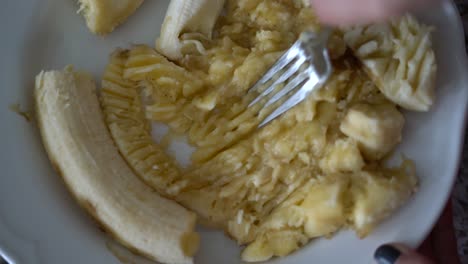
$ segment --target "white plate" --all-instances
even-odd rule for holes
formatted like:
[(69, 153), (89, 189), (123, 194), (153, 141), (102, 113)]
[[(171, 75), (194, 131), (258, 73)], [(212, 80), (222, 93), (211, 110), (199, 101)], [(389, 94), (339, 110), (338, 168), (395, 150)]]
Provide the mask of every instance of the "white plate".
[[(30, 109), (33, 78), (42, 69), (58, 69), (70, 63), (92, 72), (98, 78), (106, 63), (108, 54), (115, 48), (133, 43), (152, 43), (158, 33), (168, 1), (147, 1), (129, 21), (108, 37), (93, 36), (87, 30), (81, 17), (76, 14), (77, 6), (74, 1), (54, 0), (2, 1), (0, 12), (0, 48), (2, 56), (0, 60), (0, 104), (2, 108), (0, 115), (1, 128), (0, 133), (0, 254), (13, 263), (45, 263), (49, 264), (68, 263), (119, 263), (108, 247), (107, 239), (80, 208), (75, 203), (50, 165), (43, 149), (35, 127), (7, 109), (10, 104), (19, 103), (26, 109)], [(352, 232), (342, 232), (330, 240), (313, 241), (303, 249), (285, 259), (275, 259), (270, 263), (372, 263), (372, 253), (378, 245), (391, 241), (404, 242), (415, 246), (425, 237), (438, 217), (449, 195), (457, 170), (461, 150), (468, 96), (467, 65), (459, 16), (453, 4), (446, 2), (432, 12), (427, 12), (419, 17), (424, 21), (436, 26), (434, 38), (439, 68), (436, 104), (430, 113), (406, 113), (407, 121), (401, 149), (405, 154), (415, 160), (421, 181), (420, 191), (406, 206), (382, 225), (366, 239), (359, 241)], [(202, 231), (202, 248), (196, 259), (196, 263), (239, 263), (239, 248), (219, 231)]]

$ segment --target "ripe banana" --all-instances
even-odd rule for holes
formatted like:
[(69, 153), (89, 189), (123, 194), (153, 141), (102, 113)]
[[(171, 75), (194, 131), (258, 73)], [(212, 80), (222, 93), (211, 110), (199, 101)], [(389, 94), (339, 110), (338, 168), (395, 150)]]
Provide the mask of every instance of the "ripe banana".
[(35, 99), (38, 122), (43, 141), (50, 160), (56, 170), (63, 178), (70, 191), (81, 205), (115, 238), (125, 246), (151, 259), (165, 263), (192, 263), (192, 256), (198, 248), (198, 235), (193, 231), (196, 220), (196, 215), (176, 203), (160, 196), (138, 179), (120, 155), (106, 127), (97, 96), (95, 84), (90, 76), (84, 73), (74, 72), (70, 67), (62, 71), (41, 72), (36, 78)]
[(154, 142), (152, 138), (148, 120), (145, 118), (144, 107), (138, 91), (138, 83), (125, 79), (124, 74), (129, 52), (124, 50), (118, 50), (110, 56), (110, 61), (105, 70), (102, 82), (101, 97), (102, 105), (105, 121), (110, 131), (112, 137), (122, 155), (138, 176), (147, 184), (164, 196), (171, 198), (178, 192), (180, 185), (184, 182), (178, 169), (176, 161), (166, 154), (163, 148)]
[(80, 6), (79, 12), (85, 17), (88, 28), (95, 34), (106, 34), (111, 32), (138, 8), (142, 4), (143, 0), (79, 0)]
[(378, 160), (389, 154), (392, 149), (401, 141), (404, 124), (404, 116), (391, 104), (376, 105), (364, 104), (358, 104), (351, 107), (346, 114), (340, 126), (341, 132), (351, 138), (356, 140), (359, 144), (362, 152), (368, 160)]
[(378, 224), (388, 217), (409, 200), (412, 195), (417, 191), (419, 183), (416, 174), (416, 170), (412, 161), (404, 160), (399, 167), (391, 168), (377, 169), (370, 166), (362, 171), (354, 174), (352, 177), (352, 182), (350, 190), (350, 196), (353, 204), (352, 208), (349, 212), (348, 220), (352, 228), (361, 239), (370, 234)]
[(420, 23), (410, 15), (383, 24), (375, 24), (367, 26), (357, 26), (344, 31), (344, 40), (353, 51), (357, 58), (362, 62), (370, 76), (384, 95), (392, 101), (407, 109), (418, 111), (428, 111), (433, 103), (436, 73), (437, 67), (430, 37), (432, 28)]
[(193, 43), (199, 50), (204, 48), (199, 41), (193, 39), (181, 40), (180, 38), (182, 33), (197, 33), (206, 38), (211, 38), (212, 31), (216, 21), (223, 8), (225, 0), (172, 0), (169, 5), (161, 30), (160, 36), (156, 41), (156, 49), (165, 56), (171, 59), (179, 59), (182, 55), (181, 50), (184, 45)]

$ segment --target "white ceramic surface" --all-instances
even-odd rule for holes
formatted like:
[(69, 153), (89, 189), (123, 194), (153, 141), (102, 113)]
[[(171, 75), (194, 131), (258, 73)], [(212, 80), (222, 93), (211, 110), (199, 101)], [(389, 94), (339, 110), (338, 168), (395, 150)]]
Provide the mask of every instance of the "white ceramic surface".
[[(19, 102), (24, 109), (30, 109), (33, 78), (40, 70), (61, 68), (68, 64), (90, 71), (98, 78), (106, 63), (108, 54), (116, 47), (127, 46), (132, 43), (152, 43), (158, 33), (168, 1), (160, 0), (147, 1), (129, 21), (106, 38), (90, 35), (81, 17), (76, 14), (77, 6), (73, 0), (3, 0), (0, 12), (0, 49), (2, 57), (0, 61), (0, 169), (0, 254), (13, 263), (45, 263), (49, 264), (70, 263), (96, 263), (107, 264), (119, 262), (107, 247), (107, 239), (87, 216), (75, 203), (49, 164), (34, 125), (8, 110), (9, 105)], [(427, 12), (419, 16), (422, 20), (435, 26), (434, 40), (439, 67), (439, 75), (437, 89), (437, 102), (430, 113), (406, 113), (407, 121), (401, 151), (415, 160), (421, 181), (420, 190), (411, 201), (367, 238), (359, 241), (350, 231), (342, 232), (330, 240), (317, 240), (287, 258), (275, 259), (270, 263), (372, 263), (372, 254), (375, 248), (382, 243), (396, 241), (417, 245), (426, 235), (439, 215), (447, 199), (455, 177), (460, 156), (468, 97), (468, 72), (461, 25), (457, 12), (451, 3), (446, 2), (433, 12)], [(240, 263), (239, 250), (234, 242), (223, 236), (221, 232), (202, 230), (202, 247), (196, 259), (196, 263)]]

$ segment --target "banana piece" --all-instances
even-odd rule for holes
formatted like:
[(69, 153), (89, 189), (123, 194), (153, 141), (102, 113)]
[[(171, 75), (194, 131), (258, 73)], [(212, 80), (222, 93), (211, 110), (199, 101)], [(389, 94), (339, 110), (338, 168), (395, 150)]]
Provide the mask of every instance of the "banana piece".
[(353, 27), (345, 30), (344, 35), (344, 40), (365, 67), (368, 73), (381, 91), (387, 98), (406, 109), (418, 111), (428, 111), (433, 103), (436, 73), (437, 66), (430, 36), (432, 29), (420, 23), (409, 14), (399, 19), (393, 20), (387, 23)]
[(74, 71), (69, 67), (62, 71), (41, 72), (36, 78), (35, 99), (38, 122), (44, 145), (51, 162), (81, 206), (85, 208), (113, 237), (129, 248), (151, 259), (165, 263), (192, 263), (192, 256), (198, 248), (198, 235), (193, 231), (196, 220), (196, 215), (176, 203), (160, 196), (138, 179), (120, 155), (106, 127), (97, 96), (95, 85), (90, 75)]
[(348, 172), (359, 171), (365, 164), (357, 144), (354, 140), (346, 139), (340, 139), (335, 142), (328, 145), (323, 158), (320, 160), (319, 165), (323, 172), (327, 174), (330, 174), (342, 172)]
[(103, 76), (101, 94), (102, 108), (104, 113), (105, 121), (120, 152), (130, 166), (143, 181), (164, 196), (172, 199), (184, 185), (184, 181), (175, 160), (168, 156), (165, 152), (164, 148), (154, 142), (151, 133), (149, 121), (145, 117), (144, 108), (139, 91), (139, 84), (123, 77), (126, 71), (125, 66), (129, 59), (129, 51), (121, 50), (117, 50), (111, 56)]
[(380, 223), (408, 201), (412, 194), (416, 192), (418, 185), (418, 178), (417, 178), (414, 163), (405, 159), (399, 168), (388, 168), (384, 169), (380, 168), (377, 170), (370, 168), (354, 174), (352, 179), (351, 194), (353, 206), (350, 212), (349, 219), (352, 229), (354, 229), (358, 236), (362, 238), (366, 236)]
[(359, 142), (361, 150), (366, 158), (370, 160), (379, 160), (390, 152), (401, 140), (401, 136), (404, 123), (404, 117), (393, 105), (389, 104), (378, 105), (358, 104), (349, 109), (340, 126), (340, 130), (349, 137)]
[(122, 23), (142, 4), (143, 0), (79, 0), (80, 6), (79, 13), (82, 13), (86, 20), (87, 25), (91, 32), (98, 34), (106, 34), (112, 32), (116, 26)]
[(347, 176), (337, 174), (337, 176), (331, 176), (322, 180), (311, 180), (303, 185), (290, 195), (286, 201), (276, 208), (261, 227), (261, 232), (252, 243), (248, 244), (242, 253), (242, 260), (249, 262), (254, 262), (265, 261), (274, 256), (285, 256), (290, 254), (304, 245), (311, 239), (323, 236), (330, 236), (346, 224), (347, 217), (346, 212), (347, 211), (346, 204), (348, 190), (349, 180)]
[[(194, 39), (195, 35), (210, 39), (212, 34), (212, 31), (216, 21), (224, 6), (224, 0), (171, 0), (161, 30), (160, 36), (156, 41), (156, 49), (161, 53), (167, 57), (174, 60), (182, 57), (181, 49), (186, 45), (190, 44), (195, 45), (196, 49), (203, 53), (204, 48), (200, 41)], [(189, 39), (181, 40), (181, 35), (186, 32)]]

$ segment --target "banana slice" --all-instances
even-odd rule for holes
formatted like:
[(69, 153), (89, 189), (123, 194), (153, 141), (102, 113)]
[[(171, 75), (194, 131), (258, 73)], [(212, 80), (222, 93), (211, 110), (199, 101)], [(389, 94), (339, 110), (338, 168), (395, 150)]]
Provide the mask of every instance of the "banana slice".
[(358, 104), (351, 107), (347, 112), (340, 126), (341, 132), (351, 138), (359, 142), (360, 148), (364, 155), (369, 160), (378, 160), (390, 153), (401, 140), (404, 123), (404, 116), (398, 111), (394, 105), (388, 104), (377, 105), (363, 104)]
[(344, 40), (364, 65), (369, 74), (384, 95), (392, 101), (407, 109), (418, 111), (428, 111), (433, 102), (436, 73), (436, 64), (434, 52), (432, 48), (430, 35), (432, 28), (419, 23), (412, 15), (407, 15), (399, 19), (383, 24), (377, 24), (366, 26), (359, 26), (344, 30)]
[(142, 4), (143, 0), (79, 0), (80, 6), (79, 12), (85, 17), (88, 28), (95, 34), (106, 34), (112, 32), (116, 26), (122, 23)]
[(356, 232), (359, 237), (363, 238), (373, 231), (377, 225), (393, 213), (410, 199), (410, 198), (417, 190), (419, 184), (414, 165), (410, 160), (404, 160), (400, 166), (395, 168), (378, 169), (368, 168), (360, 172), (356, 173), (352, 176), (351, 196), (353, 202), (353, 206), (350, 212), (349, 219), (352, 229)]
[(193, 231), (196, 220), (196, 215), (176, 203), (160, 196), (138, 179), (120, 155), (106, 127), (96, 94), (96, 87), (91, 77), (84, 73), (73, 72), (71, 68), (67, 68), (63, 71), (41, 72), (36, 78), (35, 99), (38, 122), (44, 144), (50, 159), (57, 172), (62, 176), (70, 191), (81, 205), (113, 236), (124, 245), (133, 250), (154, 260), (166, 263), (192, 263), (192, 256), (198, 248), (198, 235)]
[(320, 160), (319, 165), (322, 170), (323, 171), (328, 174), (343, 172), (348, 172), (359, 171), (365, 164), (364, 160), (357, 145), (353, 140), (347, 139), (340, 139), (333, 143), (330, 143), (326, 148), (324, 157)]
[(260, 235), (258, 235), (252, 243), (248, 244), (242, 253), (242, 260), (249, 262), (254, 262), (265, 261), (274, 256), (285, 256), (290, 254), (306, 244), (310, 239), (325, 236), (330, 236), (346, 224), (346, 203), (349, 181), (348, 176), (338, 174), (335, 176), (317, 181), (311, 180), (303, 185), (290, 195), (284, 203), (274, 210), (261, 227)]
[[(205, 38), (211, 38), (212, 31), (216, 21), (224, 5), (225, 0), (172, 0), (169, 5), (161, 30), (160, 36), (156, 41), (156, 49), (165, 56), (171, 59), (178, 59), (182, 57), (181, 49), (186, 45), (193, 45), (201, 52), (203, 52), (203, 44), (194, 38), (200, 35)], [(182, 33), (193, 33), (187, 34), (188, 38), (184, 40), (181, 40)]]

